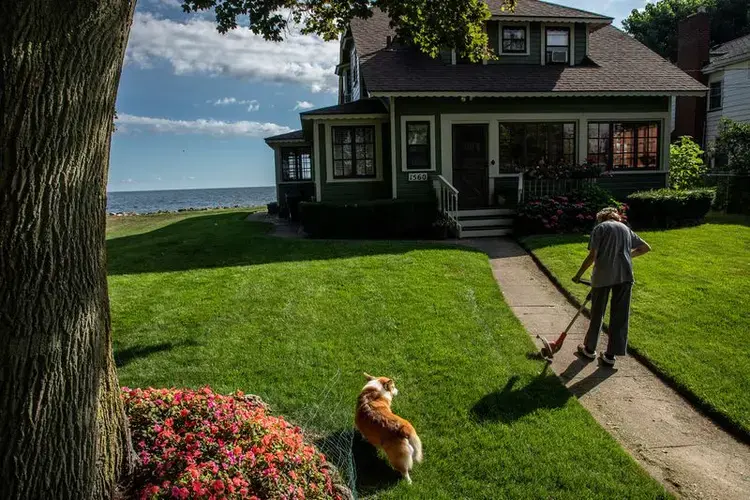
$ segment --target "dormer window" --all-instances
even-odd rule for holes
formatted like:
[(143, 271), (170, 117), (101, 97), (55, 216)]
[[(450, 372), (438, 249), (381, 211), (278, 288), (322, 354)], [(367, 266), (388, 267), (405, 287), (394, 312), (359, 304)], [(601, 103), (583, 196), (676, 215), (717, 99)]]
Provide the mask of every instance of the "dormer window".
[(516, 27), (508, 26), (501, 26), (501, 41), (502, 39), (501, 52), (504, 54), (527, 54), (527, 31), (525, 26)]
[(570, 30), (567, 28), (548, 28), (546, 31), (546, 64), (567, 64), (569, 61), (570, 45)]

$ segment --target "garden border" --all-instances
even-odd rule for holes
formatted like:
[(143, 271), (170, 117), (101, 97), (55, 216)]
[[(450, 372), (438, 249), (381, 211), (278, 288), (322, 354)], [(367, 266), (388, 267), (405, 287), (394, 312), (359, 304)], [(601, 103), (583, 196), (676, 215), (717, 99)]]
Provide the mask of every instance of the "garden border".
[[(670, 388), (674, 390), (697, 410), (702, 413), (718, 426), (741, 442), (750, 445), (750, 432), (743, 429), (729, 418), (704, 401), (650, 361), (647, 357), (636, 349), (628, 345), (628, 353), (645, 366)], [(532, 260), (542, 272), (574, 307), (580, 308), (582, 304), (573, 294), (569, 292), (526, 244), (519, 238), (514, 238), (521, 247), (528, 253)], [(583, 309), (583, 314), (590, 319), (590, 309), (587, 307)], [(603, 329), (609, 336), (609, 327), (606, 321), (603, 325)]]

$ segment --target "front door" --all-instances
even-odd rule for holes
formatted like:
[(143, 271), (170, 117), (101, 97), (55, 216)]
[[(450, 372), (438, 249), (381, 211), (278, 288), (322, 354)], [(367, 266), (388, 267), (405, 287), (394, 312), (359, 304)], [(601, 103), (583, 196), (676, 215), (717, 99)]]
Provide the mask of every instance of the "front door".
[(489, 191), (488, 164), (488, 124), (457, 124), (452, 126), (453, 140), (453, 184), (459, 192), (459, 209), (470, 209), (484, 207), (488, 205)]

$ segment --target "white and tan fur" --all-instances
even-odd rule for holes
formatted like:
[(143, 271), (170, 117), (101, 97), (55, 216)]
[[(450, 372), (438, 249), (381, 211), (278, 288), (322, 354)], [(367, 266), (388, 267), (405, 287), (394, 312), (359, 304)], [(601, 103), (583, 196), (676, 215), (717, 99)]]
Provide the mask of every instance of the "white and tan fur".
[(360, 432), (371, 444), (384, 450), (392, 467), (403, 475), (407, 482), (412, 483), (409, 473), (413, 466), (413, 462), (421, 462), (423, 457), (421, 441), (411, 423), (395, 414), (391, 410), (391, 403), (394, 396), (398, 394), (398, 390), (391, 379), (384, 377), (375, 378), (365, 373), (365, 377), (368, 381), (359, 395), (355, 417), (355, 424)]

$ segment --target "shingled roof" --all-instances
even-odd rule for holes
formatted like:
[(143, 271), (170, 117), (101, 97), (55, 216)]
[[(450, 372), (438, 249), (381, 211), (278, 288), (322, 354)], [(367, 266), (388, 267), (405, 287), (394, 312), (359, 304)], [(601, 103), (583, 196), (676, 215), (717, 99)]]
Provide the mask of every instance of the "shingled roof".
[(321, 108), (301, 113), (301, 118), (310, 117), (316, 117), (322, 115), (358, 115), (385, 114), (389, 113), (381, 100), (373, 98), (374, 99), (361, 99), (337, 105)]
[(537, 0), (517, 0), (515, 11), (503, 10), (504, 4), (503, 0), (485, 0), (493, 16), (508, 17), (539, 18), (572, 18), (584, 20), (597, 20), (605, 22), (611, 22), (612, 18), (580, 9), (577, 9)]
[(702, 70), (707, 73), (717, 70), (729, 64), (750, 58), (750, 35), (746, 35), (711, 49), (710, 54), (710, 63)]
[[(407, 92), (434, 93), (511, 93), (516, 94), (551, 93), (555, 94), (588, 93), (613, 94), (622, 93), (645, 94), (667, 94), (704, 92), (706, 88), (681, 70), (617, 28), (606, 26), (590, 33), (589, 55), (585, 64), (581, 66), (497, 64), (448, 64), (438, 59), (432, 59), (409, 47), (398, 46), (386, 47), (387, 37), (394, 35), (387, 15), (380, 11), (376, 11), (370, 19), (352, 21), (351, 30), (360, 60), (360, 66), (367, 90), (372, 95), (395, 94)], [(534, 0), (523, 0), (518, 6), (544, 3)]]
[(300, 141), (304, 140), (303, 131), (301, 130), (298, 130), (287, 133), (281, 134), (274, 136), (265, 138), (265, 142), (283, 142)]

